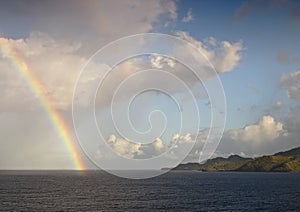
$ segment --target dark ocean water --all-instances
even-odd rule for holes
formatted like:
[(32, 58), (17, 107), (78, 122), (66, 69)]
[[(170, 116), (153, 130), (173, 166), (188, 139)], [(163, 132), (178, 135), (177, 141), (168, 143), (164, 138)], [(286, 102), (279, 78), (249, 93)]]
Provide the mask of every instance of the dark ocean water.
[(212, 173), (190, 172), (172, 172), (155, 178), (144, 180), (131, 180), (119, 178), (99, 171), (92, 171), (83, 173), (71, 171), (31, 172), (32, 171), (22, 172), (0, 171), (0, 211), (148, 211), (152, 210), (159, 211), (169, 210), (174, 211), (300, 211), (300, 174), (294, 173)]

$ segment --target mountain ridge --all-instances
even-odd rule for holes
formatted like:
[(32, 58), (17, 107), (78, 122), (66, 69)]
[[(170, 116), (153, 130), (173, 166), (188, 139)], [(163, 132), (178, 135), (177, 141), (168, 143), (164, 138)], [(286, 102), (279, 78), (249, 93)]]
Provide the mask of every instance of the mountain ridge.
[(212, 158), (214, 159), (209, 159), (203, 163), (192, 163), (180, 164), (171, 170), (187, 170), (206, 171), (210, 172), (211, 171), (228, 171), (251, 172), (300, 172), (300, 146), (286, 151), (283, 151), (270, 155), (261, 156), (256, 158), (245, 158), (238, 155), (231, 155), (226, 158), (222, 157)]

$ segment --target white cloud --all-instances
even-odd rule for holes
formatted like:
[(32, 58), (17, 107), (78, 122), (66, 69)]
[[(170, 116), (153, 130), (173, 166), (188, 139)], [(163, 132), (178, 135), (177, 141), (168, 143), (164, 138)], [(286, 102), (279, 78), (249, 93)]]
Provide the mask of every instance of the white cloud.
[(171, 141), (171, 145), (175, 145), (174, 146), (176, 149), (179, 145), (186, 144), (194, 142), (194, 140), (192, 138), (190, 133), (186, 133), (185, 135), (175, 134), (173, 136)]
[(129, 158), (149, 158), (161, 155), (172, 147), (176, 149), (180, 147), (181, 149), (184, 145), (188, 145), (192, 144), (193, 140), (192, 139), (191, 134), (188, 133), (184, 135), (174, 134), (171, 141), (167, 143), (162, 140), (163, 139), (158, 138), (151, 143), (149, 144), (134, 143), (126, 139), (117, 136), (112, 134), (107, 140), (107, 142), (114, 151), (118, 154), (124, 157)]
[(172, 141), (175, 141), (180, 138), (180, 135), (178, 134), (174, 134), (173, 138), (172, 136)]
[[(195, 46), (198, 50), (200, 52), (210, 61), (215, 68), (218, 73), (222, 73), (231, 71), (235, 68), (236, 68), (240, 61), (242, 56), (241, 57), (241, 52), (243, 48), (242, 42), (234, 42), (224, 41), (218, 42), (212, 37), (208, 38), (204, 43), (195, 39), (186, 32), (180, 31), (179, 31), (174, 34), (176, 35), (182, 39), (183, 39), (189, 42)], [(186, 52), (182, 52), (182, 54), (191, 54)]]
[(139, 158), (142, 154), (145, 158), (149, 158), (155, 156), (156, 156), (166, 151), (167, 147), (164, 143), (160, 138), (157, 138), (156, 140), (149, 144), (134, 143), (126, 139), (118, 137), (114, 135), (110, 135), (107, 141), (110, 146), (115, 152), (121, 156), (128, 158)]
[[(227, 157), (230, 155), (237, 154), (244, 157), (255, 157), (267, 154), (273, 154), (279, 151), (290, 149), (296, 146), (299, 146), (299, 139), (300, 114), (298, 108), (288, 119), (283, 122), (277, 122), (273, 116), (263, 116), (257, 123), (249, 125), (243, 128), (225, 131), (220, 144), (218, 148), (212, 157)], [(150, 145), (142, 147), (139, 149), (146, 158), (159, 155), (167, 150), (172, 146), (173, 146), (172, 152), (179, 150), (185, 146), (193, 143), (193, 136), (188, 133), (183, 135), (175, 134), (172, 137), (171, 142), (167, 145), (163, 142), (158, 142), (160, 148), (154, 148), (154, 143)], [(198, 162), (204, 145), (206, 141), (207, 131), (199, 134), (194, 146), (183, 162)], [(159, 151), (159, 149), (163, 149), (163, 151)]]
[(200, 132), (195, 140), (194, 136), (188, 133), (184, 135), (175, 134), (173, 138), (173, 142), (178, 141), (178, 143), (184, 146), (185, 145), (194, 144), (194, 145), (189, 154), (188, 154), (183, 162), (183, 163), (192, 162), (198, 162), (199, 160), (199, 158), (202, 153), (203, 148), (206, 141), (207, 137), (208, 130), (206, 128), (204, 131)]
[(191, 21), (194, 20), (192, 13), (192, 11), (193, 10), (189, 9), (185, 17), (183, 17), (182, 22), (186, 23)]
[(162, 68), (166, 65), (167, 65), (171, 68), (173, 68), (175, 65), (176, 64), (174, 60), (173, 59), (158, 55), (153, 54), (152, 56), (151, 54), (151, 64), (153, 68), (157, 68), (161, 69)]
[(164, 150), (165, 152), (166, 147), (162, 140), (159, 138), (157, 138), (153, 143), (153, 145), (156, 151), (162, 153)]
[(180, 143), (188, 143), (193, 141), (190, 133), (187, 133), (187, 134), (180, 136), (177, 138), (179, 144)]
[(254, 145), (267, 142), (271, 142), (278, 137), (284, 132), (283, 128), (283, 124), (279, 122), (276, 122), (274, 118), (271, 116), (263, 116), (260, 121), (256, 124), (252, 125), (249, 125), (242, 129), (233, 130), (229, 131), (229, 134), (232, 139), (236, 141), (249, 142), (253, 143)]
[(291, 124), (292, 123), (290, 118), (293, 120), (300, 120), (299, 117), (297, 119), (294, 115), (289, 118), (281, 122), (276, 121), (274, 117), (267, 115), (262, 117), (257, 123), (248, 125), (243, 128), (237, 129), (228, 130), (224, 132), (223, 137), (217, 150), (219, 152), (226, 155), (235, 154), (241, 154), (242, 151), (246, 155), (250, 157), (254, 157), (264, 155), (273, 154), (279, 151), (286, 150), (298, 145), (299, 147), (299, 141), (297, 137), (299, 136), (298, 129), (296, 133), (293, 127), (299, 128), (300, 124), (298, 122)]
[(116, 152), (120, 155), (128, 158), (132, 158), (136, 155), (138, 155), (142, 154), (142, 151), (140, 150), (141, 146), (141, 144), (139, 144), (133, 143), (127, 140), (122, 138), (118, 138), (114, 135), (110, 135), (110, 136), (107, 141), (108, 143), (113, 149)]
[(219, 49), (216, 53), (214, 58), (212, 58), (213, 64), (218, 72), (227, 72), (233, 70), (238, 64), (241, 58), (241, 56), (240, 52), (243, 48), (242, 44), (241, 42), (231, 43), (228, 41), (222, 41), (220, 45)]

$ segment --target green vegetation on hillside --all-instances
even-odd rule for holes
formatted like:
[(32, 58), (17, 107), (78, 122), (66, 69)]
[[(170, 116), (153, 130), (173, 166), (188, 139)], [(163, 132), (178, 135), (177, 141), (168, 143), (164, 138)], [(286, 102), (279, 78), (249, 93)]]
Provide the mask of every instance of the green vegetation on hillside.
[(283, 152), (279, 152), (271, 156), (264, 156), (252, 159), (253, 158), (244, 158), (237, 155), (233, 155), (227, 158), (218, 157), (216, 158), (207, 160), (205, 163), (201, 164), (197, 163), (193, 163), (181, 164), (174, 168), (173, 170), (188, 170), (211, 171), (231, 171), (254, 172), (300, 172), (300, 147)]
[(282, 152), (277, 152), (279, 153), (274, 154), (274, 156), (295, 156), (300, 155), (300, 147), (296, 147), (298, 148), (294, 148), (290, 150)]
[(270, 172), (274, 171), (283, 172), (300, 172), (300, 156), (264, 156), (255, 159), (246, 163), (240, 167), (235, 170), (238, 171), (243, 171), (262, 172)]

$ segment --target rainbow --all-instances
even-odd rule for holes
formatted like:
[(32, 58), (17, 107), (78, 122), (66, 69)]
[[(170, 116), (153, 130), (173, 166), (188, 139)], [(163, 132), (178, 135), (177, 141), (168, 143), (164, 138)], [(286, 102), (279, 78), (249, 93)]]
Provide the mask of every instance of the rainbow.
[(11, 60), (25, 80), (33, 93), (38, 97), (43, 107), (47, 113), (50, 120), (52, 124), (54, 129), (59, 136), (60, 140), (64, 143), (65, 147), (70, 154), (71, 155), (71, 159), (73, 163), (76, 170), (84, 170), (85, 166), (78, 152), (73, 139), (70, 129), (64, 120), (61, 116), (56, 110), (48, 97), (44, 93), (44, 88), (34, 73), (31, 68), (21, 56), (9, 43), (6, 39), (0, 37), (0, 47), (5, 55)]

